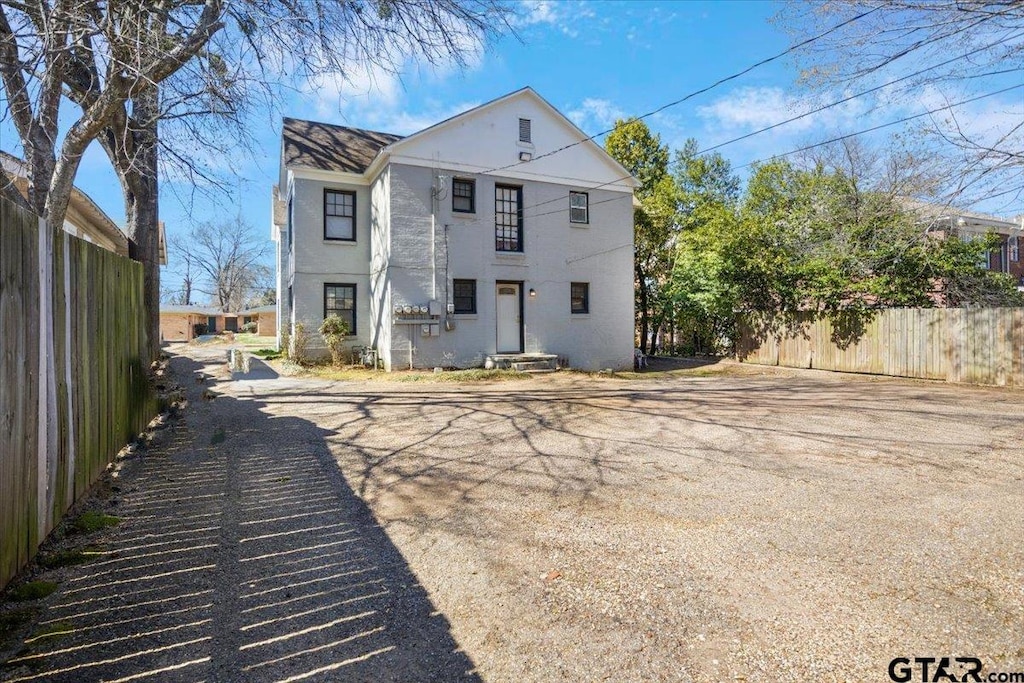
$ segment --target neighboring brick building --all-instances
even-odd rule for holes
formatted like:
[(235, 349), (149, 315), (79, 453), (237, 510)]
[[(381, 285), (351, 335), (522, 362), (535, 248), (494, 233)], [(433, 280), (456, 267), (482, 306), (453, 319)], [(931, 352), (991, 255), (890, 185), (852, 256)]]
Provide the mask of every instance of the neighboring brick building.
[(938, 205), (909, 200), (905, 200), (906, 205), (934, 224), (934, 228), (964, 240), (976, 239), (993, 232), (1000, 238), (999, 246), (987, 254), (985, 265), (988, 270), (1010, 274), (1018, 282), (1018, 288), (1024, 291), (1024, 223), (1024, 215), (1010, 219)]

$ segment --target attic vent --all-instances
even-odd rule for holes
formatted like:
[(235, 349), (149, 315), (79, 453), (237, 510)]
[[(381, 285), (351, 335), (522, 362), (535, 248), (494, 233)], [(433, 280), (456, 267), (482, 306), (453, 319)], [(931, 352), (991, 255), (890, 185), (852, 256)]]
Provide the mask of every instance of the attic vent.
[(529, 119), (519, 118), (519, 141), (528, 143), (532, 142), (531, 127), (531, 120)]

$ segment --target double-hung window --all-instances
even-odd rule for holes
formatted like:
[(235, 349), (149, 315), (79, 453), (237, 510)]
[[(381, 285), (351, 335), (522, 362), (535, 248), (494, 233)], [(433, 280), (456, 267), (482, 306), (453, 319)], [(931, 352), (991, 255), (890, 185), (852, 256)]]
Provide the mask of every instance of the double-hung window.
[(354, 241), (356, 237), (355, 217), (356, 213), (356, 192), (325, 189), (324, 194), (324, 239), (332, 240)]
[(1009, 260), (1013, 262), (1017, 262), (1020, 260), (1019, 251), (1019, 236), (1011, 236), (1008, 241)]
[(583, 192), (569, 192), (570, 216), (570, 223), (585, 224), (589, 223), (589, 198), (587, 193)]
[(571, 282), (571, 314), (585, 314), (589, 313), (589, 283), (579, 282)]
[(470, 279), (455, 279), (453, 282), (453, 294), (454, 312), (458, 314), (477, 314), (476, 297), (476, 280)]
[(475, 213), (475, 181), (470, 179), (463, 179), (455, 178), (452, 183), (452, 211), (462, 213)]
[(350, 336), (356, 334), (356, 285), (351, 283), (326, 283), (324, 287), (324, 319), (332, 315), (336, 315), (344, 321), (348, 323)]
[(495, 185), (495, 223), (496, 251), (513, 252), (523, 252), (523, 212), (522, 207), (523, 191), (521, 187), (501, 185)]

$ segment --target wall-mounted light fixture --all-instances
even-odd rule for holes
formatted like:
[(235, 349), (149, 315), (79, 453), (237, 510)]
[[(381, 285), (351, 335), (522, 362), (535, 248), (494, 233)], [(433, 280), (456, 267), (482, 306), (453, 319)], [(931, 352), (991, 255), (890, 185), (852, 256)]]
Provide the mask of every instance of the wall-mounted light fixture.
[(532, 153), (524, 151), (520, 151), (519, 154), (519, 160), (523, 162), (528, 162), (532, 160)]
[(532, 288), (529, 291), (529, 296), (532, 297), (536, 297), (536, 290)]

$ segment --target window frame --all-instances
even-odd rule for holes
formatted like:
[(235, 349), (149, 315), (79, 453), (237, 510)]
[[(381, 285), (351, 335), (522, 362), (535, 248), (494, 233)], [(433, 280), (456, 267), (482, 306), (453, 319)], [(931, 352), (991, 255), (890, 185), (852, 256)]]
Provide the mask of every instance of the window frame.
[[(348, 242), (355, 242), (357, 237), (357, 195), (356, 191), (330, 188), (324, 188), (323, 193), (323, 237), (325, 241)], [(351, 197), (352, 201), (352, 235), (350, 238), (342, 237), (330, 237), (327, 232), (328, 214), (328, 196), (331, 194), (346, 195)], [(348, 218), (348, 216), (335, 216), (337, 217)]]
[[(523, 186), (496, 183), (494, 192), (495, 212), (495, 251), (503, 253), (524, 253)], [(515, 190), (516, 214), (516, 231), (515, 240), (517, 248), (513, 249), (499, 248), (499, 240), (512, 241), (507, 237), (499, 235), (499, 227), (504, 231), (512, 226), (499, 225), (499, 215), (511, 215), (507, 212), (499, 210), (499, 202), (510, 201), (498, 198), (500, 190)]]
[[(476, 180), (468, 178), (453, 178), (452, 183), (452, 213), (476, 214)], [(457, 184), (465, 184), (469, 186), (471, 192), (468, 196), (470, 209), (460, 209), (455, 207), (455, 201), (457, 196), (455, 190)], [(461, 196), (459, 198), (465, 198)]]
[[(572, 315), (586, 315), (590, 313), (589, 306), (590, 301), (589, 292), (589, 282), (570, 282), (570, 310)], [(576, 291), (577, 287), (583, 287), (582, 302), (582, 309), (577, 309), (575, 305)]]
[(287, 222), (288, 244), (289, 252), (293, 251), (294, 239), (294, 194), (290, 194), (288, 199), (287, 208)]
[(1019, 236), (1015, 235), (1009, 236), (1008, 245), (1008, 261), (1015, 262), (1020, 262), (1020, 243)]
[[(589, 225), (589, 193), (581, 191), (569, 191), (569, 221), (574, 224), (581, 225)], [(584, 212), (584, 220), (574, 220), (573, 215), (574, 208), (581, 208), (579, 207), (573, 207), (572, 201), (574, 196), (582, 196), (584, 199), (584, 205), (582, 208)]]
[[(350, 329), (348, 336), (355, 336), (357, 333), (357, 283), (349, 283), (325, 282), (323, 288), (323, 319), (325, 320), (329, 316), (327, 303), (328, 301), (328, 288), (335, 288), (350, 287), (352, 290), (352, 317)], [(349, 309), (331, 309), (329, 310), (342, 311)]]
[[(453, 313), (461, 315), (475, 315), (478, 313), (477, 302), (477, 297), (478, 291), (476, 279), (458, 278), (453, 280), (453, 294), (452, 298), (453, 308)], [(459, 304), (460, 298), (465, 299), (465, 294), (460, 297), (458, 290), (460, 285), (472, 287), (472, 300), (470, 309), (460, 309)]]

